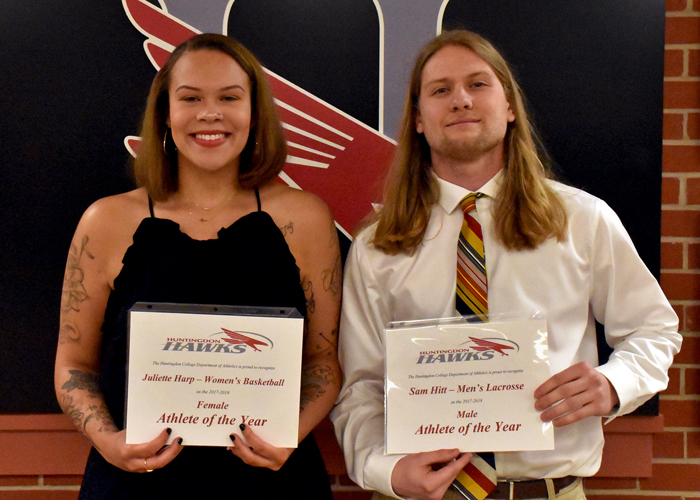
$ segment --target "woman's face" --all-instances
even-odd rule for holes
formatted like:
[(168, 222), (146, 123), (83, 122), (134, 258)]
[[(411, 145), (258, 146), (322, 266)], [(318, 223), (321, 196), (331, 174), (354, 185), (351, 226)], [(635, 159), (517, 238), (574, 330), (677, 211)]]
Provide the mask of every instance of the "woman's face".
[(172, 130), (172, 137), (177, 147), (178, 169), (191, 168), (212, 171), (223, 169), (238, 169), (240, 155), (248, 140), (251, 124), (251, 102), (249, 77), (240, 65), (231, 57), (221, 52), (212, 50), (200, 50), (185, 53), (172, 68), (169, 96), (170, 105), (168, 123)]

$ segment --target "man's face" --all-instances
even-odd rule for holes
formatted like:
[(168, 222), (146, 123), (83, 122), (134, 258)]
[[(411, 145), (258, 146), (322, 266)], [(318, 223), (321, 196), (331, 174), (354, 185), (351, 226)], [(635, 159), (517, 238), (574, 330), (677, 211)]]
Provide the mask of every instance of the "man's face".
[(416, 126), (417, 133), (423, 133), (431, 149), (432, 162), (434, 167), (445, 161), (460, 163), (471, 162), (490, 157), (502, 164), (504, 143), (508, 123), (514, 121), (515, 117), (506, 98), (504, 89), (491, 66), (471, 50), (461, 46), (448, 45), (439, 50), (428, 60), (423, 69)]

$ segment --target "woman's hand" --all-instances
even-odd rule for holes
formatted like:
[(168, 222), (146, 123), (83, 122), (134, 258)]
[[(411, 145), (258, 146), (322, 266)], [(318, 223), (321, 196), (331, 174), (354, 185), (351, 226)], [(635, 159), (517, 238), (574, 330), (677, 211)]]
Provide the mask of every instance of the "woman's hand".
[(172, 429), (168, 428), (163, 430), (155, 439), (149, 442), (140, 444), (126, 444), (126, 430), (104, 432), (99, 441), (95, 446), (103, 457), (111, 464), (127, 472), (144, 473), (163, 468), (175, 458), (183, 448), (181, 437), (176, 439), (170, 445), (166, 444)]
[(241, 423), (240, 427), (246, 443), (241, 436), (237, 434), (231, 434), (231, 439), (233, 442), (233, 446), (226, 448), (248, 465), (267, 468), (276, 471), (280, 469), (291, 455), (295, 448), (278, 448), (270, 445), (261, 439), (247, 426)]

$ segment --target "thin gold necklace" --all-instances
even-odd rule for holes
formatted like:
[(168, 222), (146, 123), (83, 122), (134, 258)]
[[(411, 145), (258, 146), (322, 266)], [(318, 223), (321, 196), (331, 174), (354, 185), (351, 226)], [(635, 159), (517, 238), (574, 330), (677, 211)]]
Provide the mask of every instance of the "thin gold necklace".
[[(209, 219), (205, 219), (203, 216), (199, 217), (199, 221), (203, 223), (209, 221), (214, 217), (213, 212), (220, 208), (225, 204), (231, 201), (234, 197), (234, 195), (229, 196), (216, 205), (211, 207), (206, 207), (202, 206), (190, 199), (181, 194), (180, 196), (186, 201), (191, 204), (203, 211), (211, 214)], [(194, 214), (192, 210), (188, 209), (188, 212), (191, 216), (198, 217), (198, 216)]]

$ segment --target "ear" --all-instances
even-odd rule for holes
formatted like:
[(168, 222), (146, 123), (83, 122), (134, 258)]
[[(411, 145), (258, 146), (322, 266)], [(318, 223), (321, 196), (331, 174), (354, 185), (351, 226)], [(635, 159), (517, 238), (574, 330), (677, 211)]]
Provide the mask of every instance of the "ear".
[(424, 130), (423, 131), (422, 121), (419, 108), (416, 110), (415, 125), (416, 131), (418, 134), (422, 134)]
[(510, 124), (511, 123), (515, 121), (515, 115), (513, 111), (509, 102), (508, 101), (507, 116), (507, 120)]

